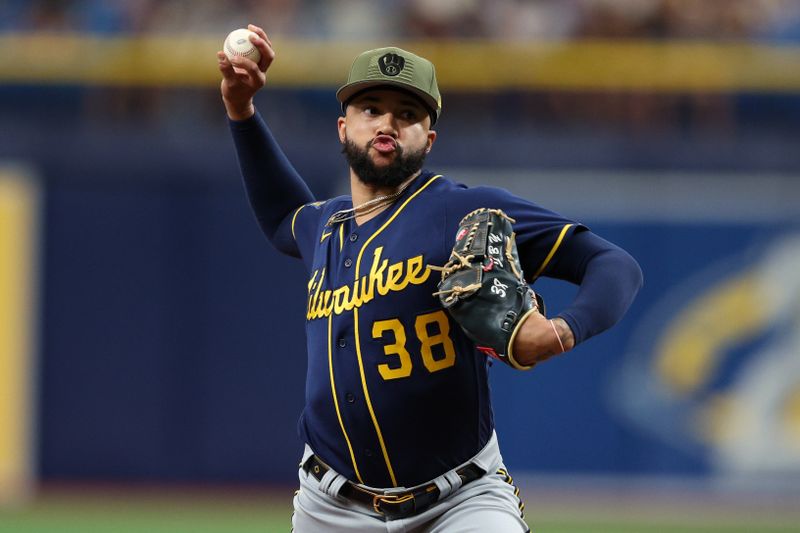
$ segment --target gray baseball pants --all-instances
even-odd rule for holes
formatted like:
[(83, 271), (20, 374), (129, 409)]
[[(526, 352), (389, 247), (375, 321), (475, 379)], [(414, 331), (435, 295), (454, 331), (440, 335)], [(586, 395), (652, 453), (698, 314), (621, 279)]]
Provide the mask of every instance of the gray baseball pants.
[[(339, 532), (378, 533), (524, 533), (530, 531), (522, 518), (520, 494), (504, 467), (495, 434), (489, 442), (471, 461), (488, 473), (462, 487), (455, 469), (433, 480), (440, 490), (439, 500), (426, 510), (414, 516), (387, 521), (380, 513), (362, 504), (342, 498), (337, 494), (347, 479), (330, 469), (320, 481), (300, 468), (299, 472), (300, 488), (294, 497), (293, 532), (298, 533), (335, 533)], [(307, 445), (301, 465), (313, 454)], [(386, 492), (402, 492), (415, 487), (401, 487)], [(380, 489), (365, 487), (374, 491)]]

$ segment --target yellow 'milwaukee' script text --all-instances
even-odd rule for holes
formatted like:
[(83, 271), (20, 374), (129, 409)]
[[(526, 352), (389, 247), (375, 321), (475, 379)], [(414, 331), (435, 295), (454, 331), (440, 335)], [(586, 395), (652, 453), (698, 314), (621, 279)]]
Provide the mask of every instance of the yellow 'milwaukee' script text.
[(420, 285), (429, 278), (431, 271), (423, 263), (423, 256), (419, 255), (391, 264), (387, 260), (381, 258), (383, 247), (377, 247), (374, 252), (373, 261), (368, 274), (354, 281), (352, 286), (344, 285), (335, 289), (322, 290), (326, 274), (325, 269), (314, 271), (308, 284), (308, 294), (307, 321), (339, 314), (357, 308), (369, 302), (377, 295), (384, 296), (390, 292), (402, 291), (410, 284)]

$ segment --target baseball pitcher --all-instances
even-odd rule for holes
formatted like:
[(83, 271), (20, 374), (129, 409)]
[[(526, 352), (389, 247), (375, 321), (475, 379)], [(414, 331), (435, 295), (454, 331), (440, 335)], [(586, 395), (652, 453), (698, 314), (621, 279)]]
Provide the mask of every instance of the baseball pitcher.
[[(308, 273), (306, 319), (308, 366), (306, 401), (298, 426), (306, 446), (301, 459), (292, 522), (295, 532), (526, 532), (522, 503), (502, 458), (495, 434), (487, 371), (494, 360), (524, 371), (614, 325), (629, 307), (643, 280), (639, 266), (628, 253), (591, 232), (587, 227), (501, 189), (486, 187), (469, 188), (422, 166), (435, 144), (442, 103), (432, 62), (395, 46), (369, 50), (357, 56), (336, 96), (342, 108), (337, 131), (349, 169), (350, 195), (318, 201), (281, 151), (253, 101), (276, 54), (264, 30), (250, 25), (251, 40), (260, 53), (259, 62), (218, 52), (222, 94), (248, 198), (260, 227), (276, 249), (301, 261)], [(555, 315), (546, 315), (542, 299), (531, 290), (531, 283), (542, 275), (579, 284), (574, 301)]]

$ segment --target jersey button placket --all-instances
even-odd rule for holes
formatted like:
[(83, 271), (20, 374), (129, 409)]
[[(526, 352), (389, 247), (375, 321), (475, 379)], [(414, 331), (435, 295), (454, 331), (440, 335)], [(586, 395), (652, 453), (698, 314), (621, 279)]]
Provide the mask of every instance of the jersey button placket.
[(358, 238), (358, 234), (356, 233), (351, 233), (349, 237), (350, 242), (355, 242)]
[(344, 261), (344, 265), (346, 268), (350, 268), (352, 264), (352, 259), (350, 258), (346, 258)]

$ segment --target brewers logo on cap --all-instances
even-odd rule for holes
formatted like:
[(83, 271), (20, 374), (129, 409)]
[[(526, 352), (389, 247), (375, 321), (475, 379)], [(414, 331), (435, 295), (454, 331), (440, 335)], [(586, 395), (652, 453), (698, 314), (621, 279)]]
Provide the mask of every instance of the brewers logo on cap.
[(387, 53), (379, 59), (378, 64), (382, 73), (387, 76), (397, 76), (403, 70), (405, 63), (405, 59), (400, 55), (393, 53)]

